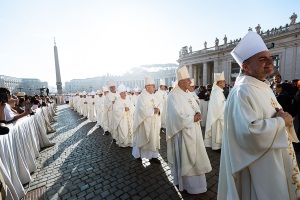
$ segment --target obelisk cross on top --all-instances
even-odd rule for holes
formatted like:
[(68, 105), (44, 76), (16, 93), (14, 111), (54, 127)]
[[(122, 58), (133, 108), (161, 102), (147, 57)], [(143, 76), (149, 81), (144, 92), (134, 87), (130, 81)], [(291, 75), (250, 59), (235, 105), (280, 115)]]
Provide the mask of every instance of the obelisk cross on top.
[(59, 63), (58, 54), (55, 38), (54, 36), (54, 53), (55, 61), (56, 77), (57, 93), (58, 94), (62, 94), (62, 85), (60, 71)]

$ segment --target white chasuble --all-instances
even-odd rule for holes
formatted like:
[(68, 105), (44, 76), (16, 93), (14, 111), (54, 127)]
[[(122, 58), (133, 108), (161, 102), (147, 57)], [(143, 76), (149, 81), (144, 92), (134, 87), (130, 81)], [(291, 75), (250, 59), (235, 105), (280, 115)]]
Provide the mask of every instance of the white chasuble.
[(102, 96), (103, 97), (96, 96), (95, 100), (95, 104), (96, 116), (97, 125), (102, 127), (103, 119), (102, 121), (103, 116), (104, 104), (104, 97)]
[[(114, 134), (117, 141), (117, 144), (121, 147), (128, 147), (128, 146), (132, 147), (133, 145), (133, 140), (132, 125), (133, 123), (131, 113), (134, 109), (134, 107), (130, 100), (126, 98), (127, 99), (123, 99), (120, 97), (118, 97), (115, 102), (114, 107)], [(129, 107), (129, 111), (125, 111), (125, 107)]]
[(87, 102), (87, 98), (82, 98), (82, 115), (85, 117), (89, 116), (88, 115), (88, 109)]
[(159, 108), (161, 111), (162, 107), (160, 104), (160, 101), (156, 98), (155, 94), (151, 94), (145, 91), (140, 94), (135, 109), (135, 114), (133, 126), (134, 146), (132, 153), (135, 158), (139, 158), (140, 157), (149, 159), (158, 157), (158, 149), (160, 149), (160, 137), (161, 119), (160, 114), (154, 114), (154, 108)]
[(262, 199), (279, 200), (294, 200), (300, 197), (300, 183), (299, 170), (293, 147), (292, 142), (298, 142), (293, 126), (285, 127), (285, 123), (282, 117), (273, 117), (277, 114), (275, 108), (281, 108), (267, 81), (264, 82), (249, 76), (239, 76), (235, 85), (228, 97), (224, 113), (224, 130), (223, 135), (219, 177), (218, 196), (218, 200), (239, 200), (258, 200)]
[[(211, 172), (211, 165), (204, 145), (201, 128), (199, 122), (194, 122), (194, 117), (197, 112), (200, 112), (199, 106), (192, 95), (180, 89), (180, 87), (176, 87), (169, 93), (167, 105), (167, 124), (166, 133), (168, 163), (171, 169), (172, 174), (174, 178), (174, 184), (179, 184), (179, 190), (181, 191), (185, 189), (192, 194), (202, 193), (206, 191), (205, 173)], [(192, 181), (195, 184), (185, 184)]]
[(105, 97), (104, 100), (104, 107), (103, 126), (102, 126), (105, 131), (107, 131), (107, 130), (112, 133), (113, 138), (115, 139), (113, 133), (113, 106), (114, 102), (117, 98), (119, 95), (120, 94), (109, 92), (108, 92)]
[(96, 118), (95, 107), (95, 98), (90, 97), (87, 102), (88, 112), (88, 119), (93, 122), (96, 122)]
[(221, 149), (222, 137), (224, 123), (223, 121), (223, 117), (225, 105), (225, 97), (223, 93), (223, 88), (222, 90), (219, 86), (215, 85), (210, 97), (210, 101), (208, 107), (207, 122), (206, 120), (205, 138), (204, 142), (206, 147), (212, 147), (213, 150), (216, 150)]

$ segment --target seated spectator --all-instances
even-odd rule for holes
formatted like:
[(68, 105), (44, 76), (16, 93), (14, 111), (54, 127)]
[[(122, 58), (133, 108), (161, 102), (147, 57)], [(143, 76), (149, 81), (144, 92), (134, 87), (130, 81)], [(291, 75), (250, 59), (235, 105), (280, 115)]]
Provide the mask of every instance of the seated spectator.
[(43, 107), (47, 106), (46, 100), (44, 96), (45, 95), (41, 95), (40, 97), (40, 101), (39, 101), (41, 106)]
[(288, 112), (291, 114), (291, 107), (292, 99), (290, 95), (285, 91), (282, 83), (278, 83), (280, 84), (276, 84), (275, 90), (276, 92), (275, 97), (276, 95), (277, 100), (282, 107), (283, 111)]
[(31, 109), (34, 110), (38, 109), (40, 107), (39, 100), (35, 99), (34, 101)]
[(210, 97), (212, 89), (210, 88), (208, 88), (205, 94), (205, 101), (209, 101), (210, 99)]
[[(4, 108), (6, 120), (7, 123), (10, 123), (30, 114), (30, 111), (24, 111), (23, 113), (19, 114), (13, 112), (9, 104), (7, 103), (5, 103), (5, 108)], [(0, 93), (6, 93), (8, 97), (8, 101), (12, 100), (11, 99), (10, 91), (6, 88), (0, 88)]]
[(0, 135), (4, 135), (9, 133), (9, 128), (7, 127), (5, 127), (6, 119), (5, 112), (5, 108), (6, 104), (5, 106), (6, 103), (0, 99)]
[(10, 106), (12, 111), (16, 114), (18, 114), (18, 112), (14, 109), (15, 107), (18, 103), (18, 99), (15, 95), (11, 95), (11, 98), (7, 100), (9, 101), (7, 102)]
[(199, 92), (198, 95), (199, 99), (205, 99), (205, 91), (206, 93), (205, 88), (204, 86), (200, 86), (199, 88)]
[(18, 113), (19, 114), (20, 114), (24, 112), (25, 108), (25, 99), (22, 97), (20, 97), (17, 106), (16, 104), (14, 108)]

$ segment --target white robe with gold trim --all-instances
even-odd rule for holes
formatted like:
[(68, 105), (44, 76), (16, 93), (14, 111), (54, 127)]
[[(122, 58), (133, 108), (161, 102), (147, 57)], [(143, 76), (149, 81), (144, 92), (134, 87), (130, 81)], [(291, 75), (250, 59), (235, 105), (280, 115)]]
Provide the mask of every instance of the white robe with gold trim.
[(136, 158), (140, 158), (139, 157), (148, 159), (155, 158), (159, 157), (158, 149), (160, 149), (160, 136), (161, 120), (159, 114), (154, 114), (154, 108), (158, 108), (161, 110), (162, 108), (160, 104), (160, 101), (156, 98), (155, 94), (151, 94), (146, 91), (143, 91), (138, 98), (137, 103), (135, 109), (135, 114), (133, 127), (134, 141), (134, 146), (132, 151), (132, 155)]
[[(120, 95), (117, 93), (108, 92), (105, 97), (104, 100), (104, 105), (103, 120), (103, 124), (102, 129), (103, 127), (104, 131), (108, 131), (112, 133), (113, 134), (113, 103), (117, 98)], [(115, 135), (112, 135), (115, 140), (114, 136)]]
[(223, 136), (219, 176), (218, 197), (219, 200), (260, 200), (264, 199), (277, 200), (295, 200), (297, 194), (300, 198), (300, 181), (299, 170), (293, 147), (291, 141), (298, 141), (293, 126), (286, 127), (283, 118), (279, 117), (274, 117), (276, 113), (275, 107), (281, 108), (267, 81), (263, 82), (252, 77), (248, 76), (239, 76), (227, 99), (224, 115), (224, 132)]
[[(114, 107), (114, 133), (117, 143), (120, 147), (128, 147), (128, 146), (132, 147), (133, 145), (133, 136), (132, 127), (133, 123), (131, 114), (134, 109), (134, 107), (130, 100), (126, 98), (127, 99), (123, 99), (120, 97), (118, 97), (115, 102)], [(125, 107), (129, 107), (129, 111), (125, 111)]]
[(88, 113), (88, 119), (93, 122), (96, 122), (96, 118), (95, 107), (95, 98), (89, 97), (87, 101)]
[(182, 191), (185, 189), (192, 194), (196, 194), (206, 192), (207, 188), (206, 183), (205, 173), (208, 173), (212, 169), (203, 141), (201, 128), (199, 122), (194, 122), (194, 115), (200, 111), (199, 105), (197, 104), (193, 95), (189, 92), (182, 91), (179, 87), (176, 87), (169, 93), (167, 105), (167, 126), (166, 130), (167, 134), (166, 141), (167, 139), (167, 147), (168, 163), (171, 169), (172, 174), (174, 178), (172, 182), (176, 185), (179, 184), (179, 190)]

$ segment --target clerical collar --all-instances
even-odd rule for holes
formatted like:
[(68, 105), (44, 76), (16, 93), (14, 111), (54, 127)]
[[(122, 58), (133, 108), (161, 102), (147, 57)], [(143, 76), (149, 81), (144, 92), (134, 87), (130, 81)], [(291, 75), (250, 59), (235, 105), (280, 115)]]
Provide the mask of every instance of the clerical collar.
[(256, 78), (250, 76), (244, 75), (242, 76), (240, 76), (237, 80), (235, 84), (235, 85), (239, 85), (245, 83), (247, 83), (256, 87), (270, 89), (270, 84), (268, 80), (266, 80), (262, 81)]

